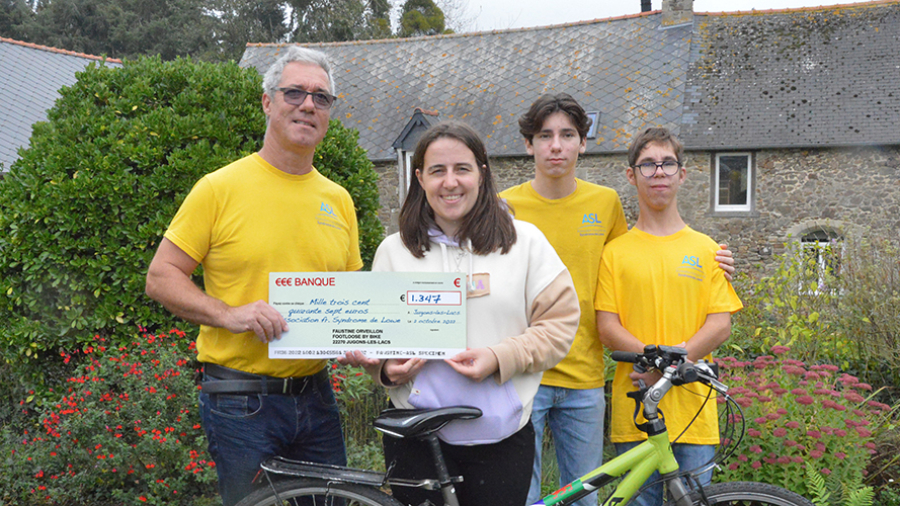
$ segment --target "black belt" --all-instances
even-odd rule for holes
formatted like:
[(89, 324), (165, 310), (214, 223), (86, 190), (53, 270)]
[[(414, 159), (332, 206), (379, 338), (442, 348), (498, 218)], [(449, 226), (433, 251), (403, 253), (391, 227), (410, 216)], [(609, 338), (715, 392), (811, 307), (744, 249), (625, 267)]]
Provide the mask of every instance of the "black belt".
[(226, 393), (260, 393), (264, 395), (298, 395), (304, 392), (310, 382), (329, 381), (329, 376), (326, 368), (312, 375), (297, 377), (280, 378), (258, 375), (224, 367), (207, 362), (204, 366), (204, 374), (213, 381), (206, 380), (201, 383), (202, 392), (209, 394)]

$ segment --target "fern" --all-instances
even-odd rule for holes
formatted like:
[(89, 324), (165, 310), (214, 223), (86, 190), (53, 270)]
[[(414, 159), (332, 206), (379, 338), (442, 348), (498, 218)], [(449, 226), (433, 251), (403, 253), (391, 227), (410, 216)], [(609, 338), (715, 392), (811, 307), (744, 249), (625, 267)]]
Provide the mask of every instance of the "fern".
[(853, 491), (847, 491), (846, 498), (843, 506), (872, 506), (874, 497), (874, 492), (873, 488), (869, 486), (866, 486)]
[(807, 487), (811, 495), (811, 499), (815, 506), (830, 506), (830, 500), (831, 493), (826, 489), (825, 480), (822, 474), (812, 466), (810, 464), (806, 469)]

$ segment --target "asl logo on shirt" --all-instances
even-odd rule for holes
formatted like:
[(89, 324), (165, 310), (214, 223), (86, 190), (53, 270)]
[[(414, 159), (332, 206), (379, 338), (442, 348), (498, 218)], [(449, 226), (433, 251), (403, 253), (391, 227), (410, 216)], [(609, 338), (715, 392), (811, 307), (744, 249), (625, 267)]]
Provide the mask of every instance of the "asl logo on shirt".
[(606, 234), (606, 230), (601, 219), (599, 219), (596, 213), (585, 213), (582, 218), (581, 225), (578, 230), (580, 236), (592, 236), (599, 235), (601, 236)]
[(336, 216), (334, 211), (332, 207), (324, 202), (323, 201), (320, 205), (320, 213), (324, 213), (329, 215), (332, 216)]
[(698, 256), (684, 255), (680, 266), (677, 268), (678, 276), (693, 279), (697, 281), (703, 281), (704, 275), (703, 269)]
[(332, 206), (324, 202), (320, 202), (320, 211), (317, 215), (317, 224), (336, 228), (342, 228), (340, 221)]

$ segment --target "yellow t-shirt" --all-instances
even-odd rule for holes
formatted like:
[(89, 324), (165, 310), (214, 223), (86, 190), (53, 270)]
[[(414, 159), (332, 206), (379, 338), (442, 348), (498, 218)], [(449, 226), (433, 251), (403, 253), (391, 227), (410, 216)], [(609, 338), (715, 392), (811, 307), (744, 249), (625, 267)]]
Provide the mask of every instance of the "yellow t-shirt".
[(603, 349), (598, 337), (595, 312), (593, 307), (601, 255), (607, 242), (625, 233), (627, 226), (619, 196), (612, 189), (576, 179), (576, 191), (563, 199), (547, 199), (539, 195), (528, 181), (499, 193), (513, 208), (516, 219), (532, 223), (544, 234), (570, 272), (578, 295), (581, 314), (578, 330), (569, 353), (556, 367), (543, 373), (542, 385), (579, 389), (599, 388), (605, 384)]
[[(347, 191), (314, 170), (301, 176), (288, 174), (270, 165), (256, 153), (205, 176), (199, 180), (184, 201), (164, 236), (202, 265), (206, 293), (232, 306), (238, 306), (259, 300), (268, 301), (269, 272), (314, 272), (359, 270), (363, 265), (360, 256), (355, 208)], [(325, 360), (268, 359), (268, 346), (249, 333), (233, 334), (225, 329), (203, 325), (197, 343), (199, 360), (253, 373), (279, 377), (298, 377), (316, 373), (324, 367)]]
[[(602, 259), (595, 309), (618, 314), (623, 327), (643, 343), (674, 346), (690, 339), (704, 324), (708, 314), (735, 312), (744, 307), (714, 259), (719, 246), (707, 236), (686, 227), (677, 233), (663, 237), (654, 236), (634, 228), (608, 245)], [(634, 401), (626, 397), (627, 392), (636, 390), (627, 375), (634, 369), (631, 363), (618, 363), (612, 388), (611, 440), (618, 443), (645, 440), (647, 436), (635, 427), (633, 419)], [(673, 388), (660, 403), (672, 441), (682, 432), (700, 408), (710, 389), (698, 383)], [(678, 442), (696, 444), (718, 444), (717, 408), (714, 392), (702, 412)]]

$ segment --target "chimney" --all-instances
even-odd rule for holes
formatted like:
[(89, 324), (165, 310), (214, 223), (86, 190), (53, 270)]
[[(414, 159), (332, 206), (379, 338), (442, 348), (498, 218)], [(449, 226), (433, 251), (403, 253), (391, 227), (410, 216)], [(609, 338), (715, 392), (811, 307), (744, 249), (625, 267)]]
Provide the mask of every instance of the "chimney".
[(670, 26), (686, 24), (693, 22), (693, 0), (663, 0), (662, 7), (662, 26)]
[(648, 12), (652, 11), (651, 0), (641, 0), (641, 12)]

